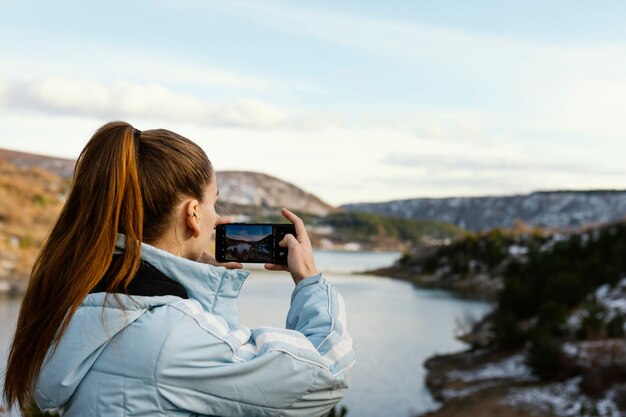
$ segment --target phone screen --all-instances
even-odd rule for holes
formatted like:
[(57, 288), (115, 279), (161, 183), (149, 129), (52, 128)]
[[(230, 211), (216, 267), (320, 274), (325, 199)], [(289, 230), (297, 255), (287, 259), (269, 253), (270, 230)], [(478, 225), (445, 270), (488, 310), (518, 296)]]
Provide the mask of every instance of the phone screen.
[(216, 257), (218, 261), (223, 262), (235, 261), (245, 263), (287, 263), (287, 248), (282, 248), (278, 244), (288, 232), (295, 236), (295, 227), (290, 224), (272, 224), (232, 223), (224, 225), (219, 225), (216, 230)]

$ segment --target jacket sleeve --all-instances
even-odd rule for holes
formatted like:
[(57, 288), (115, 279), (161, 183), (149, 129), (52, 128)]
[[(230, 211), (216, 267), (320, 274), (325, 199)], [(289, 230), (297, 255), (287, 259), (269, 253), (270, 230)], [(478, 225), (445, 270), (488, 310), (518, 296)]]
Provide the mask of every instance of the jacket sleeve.
[(347, 331), (345, 307), (341, 296), (320, 274), (303, 280), (294, 289), (285, 329), (262, 327), (251, 331), (244, 327), (231, 330), (220, 316), (203, 311), (200, 304), (192, 300), (181, 302), (175, 307), (185, 312), (174, 327), (163, 344), (155, 372), (155, 380), (163, 408), (183, 410), (204, 415), (237, 416), (245, 415), (274, 416), (318, 416), (324, 414), (343, 398), (347, 388), (346, 373), (354, 364), (355, 356), (351, 338)]

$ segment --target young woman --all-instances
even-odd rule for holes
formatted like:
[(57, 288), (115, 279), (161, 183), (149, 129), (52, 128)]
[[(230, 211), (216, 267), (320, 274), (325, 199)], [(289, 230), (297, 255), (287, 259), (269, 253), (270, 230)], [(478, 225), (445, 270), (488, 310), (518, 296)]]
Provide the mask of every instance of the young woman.
[(263, 327), (251, 330), (238, 324), (236, 305), (238, 293), (248, 274), (237, 262), (220, 265), (204, 252), (216, 224), (223, 223), (213, 208), (219, 193), (212, 165), (202, 149), (184, 137), (163, 129), (140, 132), (127, 123), (115, 122), (101, 127), (86, 145), (77, 162), (73, 183), (65, 204), (36, 261), (22, 305), (6, 372), (4, 399), (10, 407), (17, 405), (25, 414), (34, 401), (40, 409), (59, 409), (64, 416), (290, 416), (315, 416), (325, 414), (343, 397), (347, 388), (345, 376), (356, 358), (347, 329), (343, 298), (316, 270), (311, 245), (302, 221), (285, 208), (281, 214), (295, 225), (297, 238), (288, 234), (280, 244), (289, 248), (288, 266), (265, 264), (266, 269), (289, 271), (295, 283), (285, 329)]

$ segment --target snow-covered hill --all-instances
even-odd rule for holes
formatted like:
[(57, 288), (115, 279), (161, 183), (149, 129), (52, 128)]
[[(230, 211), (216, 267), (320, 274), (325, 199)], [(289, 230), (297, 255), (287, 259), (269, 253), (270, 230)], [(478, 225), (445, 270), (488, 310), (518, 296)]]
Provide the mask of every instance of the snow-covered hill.
[(231, 171), (219, 171), (217, 175), (218, 185), (220, 192), (220, 199), (228, 203), (248, 206), (267, 207), (287, 207), (294, 210), (319, 215), (325, 215), (337, 209), (313, 195), (292, 184), (269, 175), (255, 172)]
[(551, 228), (576, 228), (584, 225), (608, 223), (626, 218), (626, 190), (620, 191), (569, 191), (537, 192), (526, 195), (519, 195), (496, 197), (467, 197), (434, 199), (428, 198), (420, 198), (404, 200), (398, 200), (382, 203), (370, 203), (348, 204), (341, 207), (351, 211), (371, 212), (391, 216), (423, 220), (437, 220), (454, 224), (460, 227), (475, 231), (483, 231), (498, 227), (512, 227), (519, 219), (527, 225)]

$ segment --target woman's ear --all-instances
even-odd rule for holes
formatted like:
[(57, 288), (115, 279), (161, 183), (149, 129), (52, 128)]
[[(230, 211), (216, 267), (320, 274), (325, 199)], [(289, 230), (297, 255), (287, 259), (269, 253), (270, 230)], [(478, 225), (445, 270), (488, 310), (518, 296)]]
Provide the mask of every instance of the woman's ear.
[(199, 203), (196, 199), (191, 199), (184, 206), (186, 214), (186, 224), (188, 228), (191, 232), (194, 237), (198, 237), (200, 234), (200, 228), (199, 223), (200, 219), (199, 214)]

